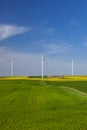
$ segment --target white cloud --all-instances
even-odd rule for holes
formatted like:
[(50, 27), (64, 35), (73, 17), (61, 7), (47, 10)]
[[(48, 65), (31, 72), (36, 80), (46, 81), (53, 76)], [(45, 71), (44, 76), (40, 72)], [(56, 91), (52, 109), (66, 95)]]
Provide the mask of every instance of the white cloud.
[(48, 20), (43, 20), (45, 21), (41, 21), (43, 22), (41, 23), (48, 24)]
[(81, 44), (84, 48), (87, 48), (87, 38), (85, 38)]
[(55, 29), (54, 28), (50, 28), (46, 30), (48, 31), (46, 32), (51, 33), (55, 31)]
[(1, 25), (0, 26), (0, 40), (3, 40), (7, 38), (12, 36), (21, 34), (31, 30), (33, 29), (31, 28), (21, 26), (11, 25), (7, 25), (3, 24)]
[(72, 49), (72, 45), (70, 45), (66, 43), (62, 44), (50, 44), (43, 46), (47, 49), (47, 53), (50, 54), (57, 54), (66, 53)]
[[(20, 52), (15, 52), (9, 48), (4, 47), (0, 47), (0, 76), (3, 76), (10, 75), (10, 63), (7, 61), (9, 61), (11, 57), (15, 57), (14, 64), (14, 75), (41, 75), (41, 62), (40, 55), (38, 54), (32, 54)], [(51, 58), (53, 57), (46, 56), (45, 58), (47, 59), (47, 63), (44, 63), (44, 75), (71, 75), (71, 60), (67, 59), (68, 60), (64, 59), (61, 59), (61, 57)], [(82, 62), (80, 60), (80, 63), (76, 62), (74, 64), (74, 71), (76, 75), (81, 74), (87, 74), (86, 67), (87, 69), (87, 63), (86, 61)]]
[(87, 40), (85, 40), (85, 41), (82, 45), (87, 48)]
[(9, 60), (13, 57), (15, 58), (14, 63), (14, 75), (33, 75), (37, 74), (35, 75), (40, 75), (40, 69), (41, 71), (40, 67), (41, 67), (40, 61), (41, 63), (40, 59), (40, 55), (32, 54), (25, 53), (19, 52), (15, 52), (9, 48), (5, 47), (0, 47), (0, 76), (10, 75), (10, 65)]
[(71, 27), (75, 27), (79, 25), (78, 21), (74, 19), (73, 19), (69, 21), (69, 26)]

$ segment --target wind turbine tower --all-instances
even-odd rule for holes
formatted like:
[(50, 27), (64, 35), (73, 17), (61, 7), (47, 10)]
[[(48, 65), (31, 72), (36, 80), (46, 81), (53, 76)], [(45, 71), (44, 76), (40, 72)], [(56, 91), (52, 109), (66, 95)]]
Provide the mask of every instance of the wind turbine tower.
[(10, 62), (10, 66), (11, 68), (10, 67), (11, 76), (15, 75), (14, 74), (14, 58), (13, 58), (8, 62)]
[(41, 57), (41, 76), (43, 80), (43, 74), (44, 68), (43, 63), (44, 65), (44, 59), (42, 54)]
[(43, 56), (42, 54), (41, 57), (41, 76), (43, 80), (44, 76), (44, 62), (48, 62), (47, 61)]

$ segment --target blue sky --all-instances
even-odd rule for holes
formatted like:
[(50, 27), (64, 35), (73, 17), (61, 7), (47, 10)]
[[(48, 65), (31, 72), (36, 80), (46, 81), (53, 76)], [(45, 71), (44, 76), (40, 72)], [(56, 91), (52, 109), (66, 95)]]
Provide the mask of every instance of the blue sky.
[(87, 73), (87, 63), (86, 59), (87, 55), (87, 1), (85, 0), (31, 0), (0, 0), (0, 59), (1, 63), (0, 68), (0, 75), (10, 75), (10, 66), (7, 60), (11, 58), (11, 57), (15, 57), (14, 70), (14, 74), (17, 75), (40, 75), (41, 73), (41, 61), (40, 56), (42, 52), (45, 58), (46, 57), (48, 61), (48, 63), (44, 65), (44, 74), (49, 75), (70, 75), (71, 73), (71, 60), (73, 59), (75, 64), (74, 67), (75, 75), (86, 75)]

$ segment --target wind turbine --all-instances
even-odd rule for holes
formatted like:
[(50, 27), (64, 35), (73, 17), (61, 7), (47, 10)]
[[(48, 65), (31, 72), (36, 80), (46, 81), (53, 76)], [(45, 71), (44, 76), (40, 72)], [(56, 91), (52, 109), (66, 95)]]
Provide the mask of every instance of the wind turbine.
[(9, 60), (10, 64), (10, 68), (11, 76), (15, 75), (14, 74), (14, 58), (11, 58), (11, 60)]
[(44, 74), (44, 61), (46, 61), (43, 56), (42, 54), (41, 57), (41, 76), (43, 80)]
[(72, 77), (74, 74), (74, 61), (72, 59)]

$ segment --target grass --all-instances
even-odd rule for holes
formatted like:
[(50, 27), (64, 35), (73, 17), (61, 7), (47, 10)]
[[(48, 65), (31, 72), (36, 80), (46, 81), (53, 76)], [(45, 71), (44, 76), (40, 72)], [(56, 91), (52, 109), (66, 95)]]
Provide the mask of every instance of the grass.
[(67, 81), (63, 82), (53, 81), (48, 81), (47, 83), (53, 86), (64, 86), (68, 87), (66, 86), (73, 88), (74, 88), (83, 92), (86, 92), (87, 94), (87, 81)]
[(53, 81), (30, 80), (0, 80), (0, 130), (86, 130), (87, 128), (87, 96), (66, 88), (67, 87), (74, 88), (84, 92), (87, 93), (87, 81), (67, 81), (63, 82)]

